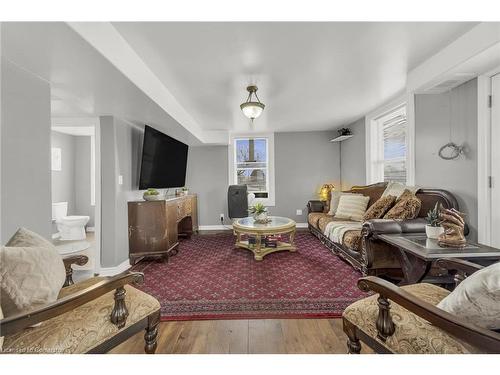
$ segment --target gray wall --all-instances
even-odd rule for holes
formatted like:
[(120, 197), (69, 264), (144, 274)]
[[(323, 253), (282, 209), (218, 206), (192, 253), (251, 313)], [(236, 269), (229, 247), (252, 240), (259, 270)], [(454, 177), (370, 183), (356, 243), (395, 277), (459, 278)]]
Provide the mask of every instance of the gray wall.
[[(290, 217), (299, 222), (306, 222), (306, 204), (309, 199), (317, 199), (317, 193), (323, 183), (330, 182), (338, 186), (339, 178), (339, 157), (338, 145), (328, 142), (333, 136), (334, 132), (289, 132), (289, 133), (275, 133), (275, 169), (276, 207), (269, 207), (270, 214)], [(201, 146), (189, 148), (186, 184), (191, 191), (198, 194), (199, 225), (220, 225), (219, 213), (224, 213), (226, 218), (225, 224), (231, 223), (227, 218), (228, 157), (228, 146)], [(295, 209), (303, 209), (303, 214), (297, 217)]]
[[(127, 260), (128, 256), (128, 213), (127, 202), (131, 200), (140, 199), (142, 195), (138, 188), (138, 176), (143, 134), (143, 129), (139, 129), (111, 116), (101, 116), (100, 121), (101, 145), (101, 190), (102, 211), (101, 230), (101, 267), (114, 267)], [(123, 175), (123, 185), (118, 185), (118, 175)]]
[(467, 213), (467, 220), (471, 229), (470, 239), (474, 241), (477, 237), (477, 83), (477, 79), (465, 83), (451, 91), (451, 109), (452, 141), (458, 144), (464, 144), (467, 150), (465, 156), (458, 159), (449, 161), (441, 159), (438, 155), (438, 151), (441, 146), (449, 142), (450, 98), (449, 94), (417, 95), (415, 105), (416, 138), (415, 143), (416, 168), (415, 175), (416, 184), (421, 186), (442, 188), (451, 191), (457, 197), (461, 210)]
[(1, 184), (1, 242), (5, 243), (19, 227), (23, 226), (39, 233), (47, 238), (51, 236), (51, 191), (50, 138), (50, 88), (48, 83), (16, 67), (6, 60), (2, 60), (1, 69)]
[(341, 170), (342, 190), (346, 190), (350, 188), (354, 185), (366, 185), (366, 151), (365, 140), (366, 136), (365, 131), (365, 118), (363, 117), (358, 120), (344, 127), (350, 128), (354, 136), (353, 137), (341, 142)]
[(76, 215), (75, 177), (75, 136), (52, 131), (51, 134), (51, 147), (61, 148), (61, 171), (51, 171), (52, 191), (52, 202), (68, 202), (68, 215)]
[(75, 215), (83, 215), (91, 217), (87, 225), (91, 227), (95, 225), (95, 206), (91, 205), (91, 136), (75, 136), (75, 155), (76, 155), (74, 163), (75, 193)]
[[(293, 132), (275, 133), (275, 172), (276, 206), (268, 208), (272, 215), (289, 217), (300, 223), (306, 223), (306, 202), (311, 199), (318, 199), (318, 193), (322, 185), (327, 182), (339, 187), (339, 149), (338, 144), (329, 142), (336, 134), (331, 132)], [(303, 209), (303, 214), (299, 216), (295, 214), (297, 209)]]
[(194, 193), (198, 195), (198, 216), (199, 225), (216, 225), (220, 224), (220, 214), (223, 213), (226, 219), (225, 223), (230, 223), (227, 217), (227, 199), (228, 177), (228, 146), (198, 146), (196, 147), (190, 147), (188, 151), (188, 156), (186, 180), (186, 186)]

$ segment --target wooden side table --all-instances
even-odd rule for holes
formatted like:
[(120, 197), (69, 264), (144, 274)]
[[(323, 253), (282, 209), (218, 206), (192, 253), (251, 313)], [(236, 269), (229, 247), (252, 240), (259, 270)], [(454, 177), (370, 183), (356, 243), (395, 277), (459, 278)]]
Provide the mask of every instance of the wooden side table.
[(457, 258), (474, 262), (482, 262), (493, 263), (500, 260), (500, 249), (473, 243), (469, 243), (463, 248), (440, 247), (436, 240), (428, 239), (425, 234), (381, 234), (376, 237), (385, 242), (398, 248), (404, 279), (401, 283), (401, 285), (413, 284), (421, 282), (427, 275), (431, 268), (434, 261), (443, 258)]

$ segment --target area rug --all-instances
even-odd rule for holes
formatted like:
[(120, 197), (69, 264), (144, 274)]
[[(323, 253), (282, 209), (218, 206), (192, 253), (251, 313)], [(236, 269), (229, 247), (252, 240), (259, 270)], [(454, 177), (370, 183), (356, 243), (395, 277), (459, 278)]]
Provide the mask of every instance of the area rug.
[(161, 303), (161, 321), (174, 320), (230, 319), (285, 318), (328, 318), (339, 317), (349, 304), (367, 295), (357, 288), (356, 283), (361, 274), (332, 254), (317, 238), (307, 232), (299, 232), (296, 237), (297, 252), (280, 252), (269, 254), (261, 261), (255, 261), (251, 252), (244, 249), (234, 248), (234, 238), (232, 234), (200, 235), (181, 241), (178, 254), (170, 258), (168, 264), (157, 261), (141, 261), (132, 270), (145, 273), (145, 281), (139, 288), (156, 297)]

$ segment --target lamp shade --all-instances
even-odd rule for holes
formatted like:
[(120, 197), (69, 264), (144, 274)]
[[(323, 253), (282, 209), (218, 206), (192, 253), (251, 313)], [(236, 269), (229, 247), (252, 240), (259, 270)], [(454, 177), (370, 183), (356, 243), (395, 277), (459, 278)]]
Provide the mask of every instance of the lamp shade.
[(319, 196), (322, 201), (327, 201), (330, 199), (331, 195), (330, 195), (332, 190), (334, 189), (334, 185), (332, 184), (324, 184), (320, 190)]
[(259, 102), (245, 102), (240, 105), (240, 107), (243, 113), (247, 118), (252, 119), (258, 118), (262, 113), (265, 106), (265, 105)]

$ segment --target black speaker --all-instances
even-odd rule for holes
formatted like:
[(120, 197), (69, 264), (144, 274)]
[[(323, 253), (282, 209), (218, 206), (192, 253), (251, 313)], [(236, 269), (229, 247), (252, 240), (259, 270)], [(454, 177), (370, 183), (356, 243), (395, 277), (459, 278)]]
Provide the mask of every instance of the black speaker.
[(228, 189), (228, 214), (231, 219), (236, 218), (240, 218), (249, 216), (248, 210), (247, 185), (230, 185)]

